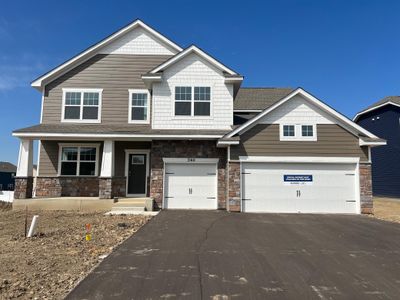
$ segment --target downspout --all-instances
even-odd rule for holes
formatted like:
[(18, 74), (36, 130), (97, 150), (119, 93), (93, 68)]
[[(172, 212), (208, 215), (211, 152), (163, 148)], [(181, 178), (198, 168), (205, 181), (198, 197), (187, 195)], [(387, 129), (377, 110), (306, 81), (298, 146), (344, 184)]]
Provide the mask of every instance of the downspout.
[(226, 205), (227, 211), (230, 211), (229, 198), (229, 180), (230, 168), (229, 164), (230, 158), (230, 145), (228, 145), (227, 150), (227, 156), (226, 177)]

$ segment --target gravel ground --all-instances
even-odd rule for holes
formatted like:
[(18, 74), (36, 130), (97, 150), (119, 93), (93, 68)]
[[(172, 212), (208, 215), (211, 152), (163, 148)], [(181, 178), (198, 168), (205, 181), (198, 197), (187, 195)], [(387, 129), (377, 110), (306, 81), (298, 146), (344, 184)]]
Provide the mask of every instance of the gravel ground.
[[(129, 237), (152, 218), (145, 216), (104, 216), (103, 212), (93, 213), (63, 212), (28, 212), (28, 218), (29, 225), (34, 213), (39, 215), (39, 223), (36, 237), (29, 239), (24, 238), (24, 224), (25, 212), (6, 211), (6, 206), (0, 205), (0, 299), (61, 299), (102, 260), (102, 255), (107, 255), (119, 244)], [(85, 241), (86, 231), (85, 227), (87, 223), (91, 224), (92, 241)]]
[(374, 197), (374, 217), (384, 220), (394, 222), (400, 223), (400, 199), (386, 198), (380, 198), (376, 197), (375, 199)]

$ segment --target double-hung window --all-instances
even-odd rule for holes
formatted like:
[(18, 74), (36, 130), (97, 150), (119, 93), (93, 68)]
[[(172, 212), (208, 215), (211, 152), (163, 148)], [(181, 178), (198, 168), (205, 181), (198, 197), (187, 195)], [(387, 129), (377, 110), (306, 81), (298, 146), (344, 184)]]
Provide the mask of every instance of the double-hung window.
[(72, 145), (66, 144), (64, 145), (60, 145), (60, 152), (59, 175), (66, 176), (97, 176), (98, 162), (98, 145), (89, 144), (85, 145)]
[(283, 141), (315, 141), (317, 140), (316, 129), (316, 124), (281, 124), (280, 127), (280, 140)]
[(63, 89), (63, 101), (62, 122), (77, 122), (96, 123), (100, 122), (101, 108), (101, 99), (102, 89), (71, 89)]
[(211, 88), (206, 86), (175, 86), (175, 116), (211, 116)]
[(129, 123), (149, 123), (149, 119), (150, 111), (149, 113), (150, 101), (150, 93), (146, 90), (129, 90), (129, 101), (130, 105), (129, 110)]

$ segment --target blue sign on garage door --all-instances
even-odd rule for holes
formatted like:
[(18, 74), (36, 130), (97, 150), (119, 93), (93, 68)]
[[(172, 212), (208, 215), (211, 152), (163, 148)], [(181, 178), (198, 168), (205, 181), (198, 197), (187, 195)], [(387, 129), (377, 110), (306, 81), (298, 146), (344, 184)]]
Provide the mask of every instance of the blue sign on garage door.
[(313, 182), (313, 175), (283, 175), (284, 183), (289, 184), (309, 184)]

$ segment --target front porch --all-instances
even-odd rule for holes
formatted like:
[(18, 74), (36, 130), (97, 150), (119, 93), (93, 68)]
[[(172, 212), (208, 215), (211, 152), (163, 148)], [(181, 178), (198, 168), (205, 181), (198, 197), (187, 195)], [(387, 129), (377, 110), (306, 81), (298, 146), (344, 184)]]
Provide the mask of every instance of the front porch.
[(32, 139), (21, 139), (18, 168), (16, 178), (15, 203), (16, 207), (32, 203), (44, 203), (43, 207), (54, 207), (53, 203), (58, 201), (66, 207), (76, 209), (83, 205), (89, 207), (110, 209), (114, 198), (153, 198), (155, 210), (163, 208), (164, 194), (164, 171), (165, 165), (163, 159), (168, 158), (177, 158), (193, 162), (196, 159), (214, 158), (217, 163), (217, 197), (215, 197), (218, 209), (225, 209), (227, 188), (226, 183), (226, 149), (216, 147), (215, 140), (154, 140), (150, 141), (118, 140), (85, 140), (40, 140), (39, 145), (37, 177), (33, 180), (31, 169), (32, 165)]

